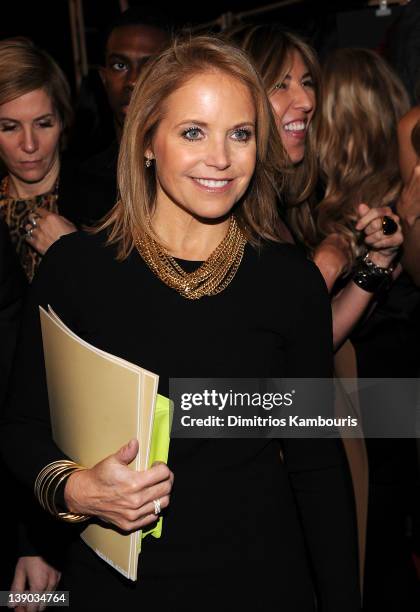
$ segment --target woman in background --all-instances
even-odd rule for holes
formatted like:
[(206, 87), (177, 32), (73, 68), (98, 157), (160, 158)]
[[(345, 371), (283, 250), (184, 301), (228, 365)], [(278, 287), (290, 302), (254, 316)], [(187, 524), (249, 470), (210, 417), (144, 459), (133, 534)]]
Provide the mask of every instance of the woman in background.
[[(3, 172), (0, 187), (0, 216), (3, 231), (7, 231), (28, 282), (32, 280), (44, 253), (61, 236), (75, 231), (77, 226), (95, 216), (95, 203), (106, 201), (105, 188), (80, 172), (75, 162), (62, 159), (62, 152), (73, 117), (69, 86), (63, 72), (50, 56), (26, 38), (0, 40), (0, 160)], [(18, 552), (20, 556), (11, 588), (15, 590), (25, 590), (27, 581), (32, 590), (41, 591), (45, 588), (52, 589), (58, 581), (59, 573), (39, 555), (47, 553), (37, 532), (41, 531), (36, 513), (29, 512), (22, 519), (26, 527), (19, 530)], [(2, 368), (1, 380), (2, 394), (7, 382), (7, 368)], [(3, 273), (9, 276), (14, 272), (10, 257), (3, 264), (11, 267)], [(8, 341), (4, 336), (4, 348)]]
[(59, 197), (60, 173), (60, 144), (72, 120), (72, 112), (69, 86), (61, 70), (50, 56), (33, 45), (28, 39), (16, 39), (0, 41), (0, 159), (6, 171), (0, 187), (0, 214), (8, 225), (11, 238), (27, 277), (31, 281), (42, 255), (54, 239), (77, 228), (59, 213), (72, 217), (72, 211), (67, 210)]
[(43, 255), (52, 243), (61, 236), (76, 230), (76, 226), (96, 218), (95, 205), (107, 198), (105, 188), (80, 173), (76, 164), (61, 159), (61, 153), (73, 116), (70, 97), (70, 88), (62, 71), (50, 56), (26, 38), (0, 40), (0, 160), (6, 173), (0, 185), (0, 215), (8, 225), (10, 236), (27, 277), (31, 281)]
[[(240, 25), (227, 32), (226, 36), (249, 54), (261, 76), (275, 114), (277, 127), (284, 147), (292, 165), (286, 179), (286, 186), (280, 204), (280, 212), (295, 240), (305, 248), (319, 268), (330, 292), (336, 281), (351, 271), (352, 261), (351, 237), (340, 232), (331, 232), (320, 240), (313, 211), (318, 200), (319, 169), (317, 155), (317, 129), (320, 119), (320, 109), (322, 104), (321, 71), (315, 51), (299, 36), (285, 30), (277, 24), (264, 25)], [(349, 279), (338, 295), (334, 295), (332, 300), (334, 343), (336, 349), (343, 343), (372, 300), (373, 293), (363, 290)], [(376, 251), (372, 256), (374, 261), (391, 263), (402, 241), (401, 230), (387, 237), (373, 235), (381, 244), (372, 243), (372, 226), (382, 214), (389, 214), (396, 222), (397, 218), (391, 211), (371, 211), (359, 201), (361, 207), (355, 213), (361, 221), (359, 241), (371, 234), (368, 244)]]
[[(321, 237), (337, 231), (348, 237), (352, 246), (353, 260), (357, 260), (354, 279), (376, 292), (376, 308), (352, 333), (351, 338), (356, 351), (358, 375), (363, 378), (403, 378), (417, 376), (419, 363), (418, 337), (415, 333), (414, 313), (419, 304), (420, 294), (404, 272), (390, 287), (383, 272), (383, 284), (365, 274), (366, 266), (376, 271), (376, 265), (385, 271), (389, 269), (391, 256), (383, 246), (387, 231), (394, 229), (384, 217), (373, 220), (364, 245), (360, 239), (359, 230), (363, 221), (357, 220), (357, 206), (364, 201), (371, 209), (368, 216), (381, 209), (391, 219), (390, 209), (394, 211), (401, 195), (402, 183), (398, 165), (397, 125), (409, 106), (408, 97), (400, 81), (383, 59), (375, 52), (364, 49), (340, 49), (329, 55), (324, 66), (322, 114), (317, 137), (321, 169), (326, 193), (314, 212)], [(405, 538), (406, 520), (412, 508), (417, 472), (415, 446), (413, 440), (383, 439), (367, 439), (370, 476), (364, 609), (391, 609), (418, 610), (418, 587)], [(414, 405), (415, 398), (405, 398), (398, 406), (390, 405), (390, 410), (403, 410), (405, 406)], [(366, 426), (374, 407), (365, 405), (361, 394), (362, 410)], [(372, 250), (367, 251), (365, 244), (372, 245), (375, 241), (380, 250), (372, 268)], [(380, 433), (380, 414), (377, 415), (376, 431)]]
[[(61, 197), (58, 203), (60, 168), (60, 146), (72, 119), (70, 89), (63, 73), (50, 56), (36, 47), (27, 39), (17, 38), (0, 41), (0, 160), (2, 164), (3, 176), (0, 186), (0, 215), (4, 247), (11, 242), (21, 265), (9, 254), (8, 258), (2, 260), (4, 278), (18, 277), (22, 287), (24, 274), (27, 280), (31, 281), (42, 255), (51, 244), (62, 235), (75, 230), (75, 226), (65, 217), (75, 219), (74, 212), (77, 203)], [(59, 572), (41, 557), (43, 546), (35, 546), (32, 537), (29, 516), (20, 517), (17, 551), (19, 558), (10, 590), (23, 591), (27, 588), (41, 592), (46, 588), (54, 589), (59, 579)], [(13, 350), (9, 346), (7, 369), (3, 366), (1, 377), (2, 395), (6, 395), (8, 378), (7, 373), (13, 362)], [(8, 345), (8, 338), (13, 331), (9, 320), (7, 334), (2, 337), (2, 352)], [(19, 328), (20, 311), (14, 315), (14, 328)], [(69, 181), (62, 171), (60, 189)], [(25, 503), (31, 507), (30, 498), (25, 498)], [(12, 307), (11, 303), (7, 305), (9, 312)]]

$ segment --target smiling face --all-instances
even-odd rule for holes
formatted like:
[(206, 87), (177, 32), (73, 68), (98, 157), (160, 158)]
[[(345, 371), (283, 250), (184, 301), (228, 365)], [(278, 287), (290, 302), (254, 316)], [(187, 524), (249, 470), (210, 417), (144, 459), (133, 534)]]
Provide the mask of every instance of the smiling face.
[(62, 128), (56, 112), (53, 107), (51, 99), (43, 89), (37, 89), (21, 96), (7, 103), (0, 105), (0, 156), (9, 173), (21, 181), (28, 183), (37, 183), (43, 181), (56, 165), (58, 161), (59, 151), (59, 141)]
[(203, 219), (217, 219), (226, 215), (245, 192), (255, 169), (256, 153), (255, 125), (256, 115), (253, 99), (248, 89), (236, 79), (224, 73), (213, 71), (194, 76), (166, 99), (161, 120), (154, 135), (150, 148), (145, 155), (155, 159), (157, 187), (156, 207), (177, 207), (191, 215)]
[(275, 86), (274, 90), (269, 96), (275, 115), (277, 125), (284, 147), (293, 163), (301, 162), (304, 156), (306, 136), (309, 125), (316, 107), (316, 101), (313, 81), (307, 67), (298, 51), (294, 51), (290, 59), (290, 67), (284, 79)]
[(122, 127), (134, 87), (145, 61), (151, 56), (156, 54), (167, 40), (167, 35), (164, 31), (152, 26), (142, 25), (129, 25), (115, 28), (111, 33), (107, 41), (105, 67), (100, 69), (100, 73), (117, 126)]

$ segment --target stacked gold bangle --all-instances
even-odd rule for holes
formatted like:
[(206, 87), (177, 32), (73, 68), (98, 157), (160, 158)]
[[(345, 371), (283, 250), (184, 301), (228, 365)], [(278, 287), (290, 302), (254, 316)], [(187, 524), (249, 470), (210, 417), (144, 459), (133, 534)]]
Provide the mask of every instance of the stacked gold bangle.
[(73, 473), (85, 469), (73, 461), (65, 460), (60, 460), (51, 463), (44, 467), (39, 473), (35, 481), (34, 490), (36, 496), (41, 506), (47, 511), (56, 517), (62, 520), (73, 523), (83, 522), (91, 518), (87, 515), (70, 513), (71, 512), (59, 512), (56, 507), (55, 496), (61, 483)]

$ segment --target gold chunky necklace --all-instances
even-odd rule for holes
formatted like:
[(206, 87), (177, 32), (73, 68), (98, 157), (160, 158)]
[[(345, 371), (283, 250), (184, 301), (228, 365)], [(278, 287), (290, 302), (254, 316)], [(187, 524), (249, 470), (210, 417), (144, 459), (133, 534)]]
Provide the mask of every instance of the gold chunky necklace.
[(246, 238), (241, 231), (235, 217), (231, 216), (229, 228), (226, 236), (209, 258), (194, 271), (189, 273), (182, 269), (175, 259), (171, 256), (152, 238), (146, 233), (136, 239), (135, 243), (138, 251), (143, 259), (150, 268), (165, 284), (179, 292), (183, 297), (194, 300), (206, 296), (214, 295), (224, 290), (234, 278), (242, 259), (246, 242)]

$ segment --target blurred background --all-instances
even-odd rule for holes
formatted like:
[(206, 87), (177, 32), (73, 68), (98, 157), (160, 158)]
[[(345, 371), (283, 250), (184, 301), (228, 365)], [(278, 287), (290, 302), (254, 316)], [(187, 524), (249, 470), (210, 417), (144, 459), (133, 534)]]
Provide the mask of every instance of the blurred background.
[[(190, 3), (155, 0), (152, 6), (143, 0), (41, 0), (37, 2), (3, 0), (0, 38), (21, 35), (26, 36), (51, 53), (65, 71), (75, 92), (80, 81), (80, 72), (86, 73), (88, 67), (97, 65), (101, 60), (101, 34), (106, 27), (121, 11), (130, 6), (144, 7), (145, 11), (160, 10), (175, 28), (184, 26), (218, 30), (235, 21), (251, 21), (256, 22), (277, 21), (306, 36), (322, 55), (332, 47), (343, 46), (361, 46), (379, 49), (396, 61), (394, 47), (408, 44), (410, 29), (420, 35), (420, 21), (418, 1), (403, 2), (372, 0), (286, 0), (275, 2), (252, 0), (213, 0), (209, 3), (200, 2)], [(404, 36), (400, 39), (400, 32), (404, 30)]]

